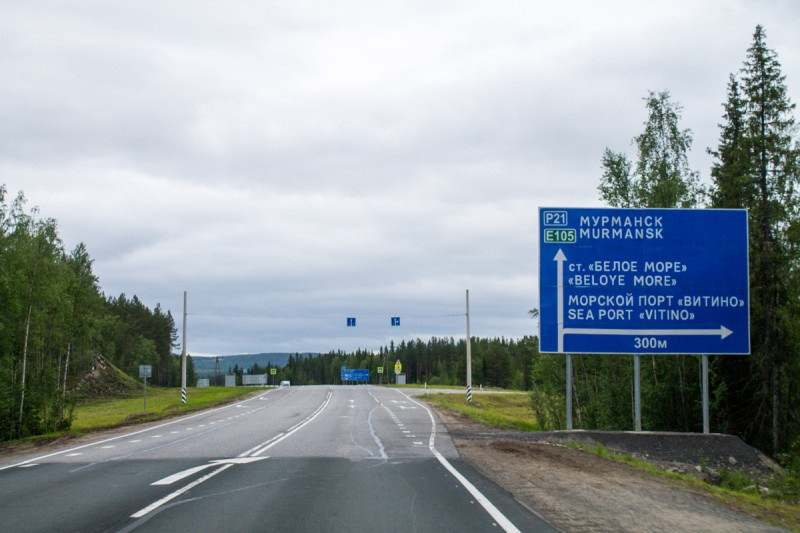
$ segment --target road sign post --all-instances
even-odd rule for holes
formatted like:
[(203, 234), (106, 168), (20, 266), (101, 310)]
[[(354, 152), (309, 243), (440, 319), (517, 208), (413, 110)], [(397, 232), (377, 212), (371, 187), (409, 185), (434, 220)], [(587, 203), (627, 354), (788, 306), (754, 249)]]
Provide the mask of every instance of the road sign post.
[(146, 392), (147, 378), (152, 376), (152, 365), (139, 365), (139, 377), (144, 379), (144, 407), (143, 411), (146, 413)]
[(747, 211), (741, 210), (539, 208), (540, 240), (540, 350), (544, 353), (661, 354), (750, 354)]
[(401, 362), (398, 358), (394, 366), (394, 371), (396, 383), (397, 385), (398, 377), (402, 372), (402, 364)]

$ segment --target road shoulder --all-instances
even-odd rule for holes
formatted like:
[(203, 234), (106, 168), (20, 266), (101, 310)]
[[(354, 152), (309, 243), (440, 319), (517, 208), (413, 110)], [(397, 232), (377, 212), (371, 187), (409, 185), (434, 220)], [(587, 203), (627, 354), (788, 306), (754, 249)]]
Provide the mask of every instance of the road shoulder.
[[(633, 466), (615, 462), (584, 451), (546, 443), (510, 439), (505, 432), (496, 432), (497, 439), (486, 435), (491, 429), (451, 412), (436, 408), (437, 414), (445, 425), (462, 459), (484, 475), (511, 493), (517, 499), (538, 512), (553, 525), (566, 531), (782, 531), (749, 516), (723, 506), (701, 491), (646, 472)], [(483, 434), (481, 439), (464, 438), (471, 431)]]

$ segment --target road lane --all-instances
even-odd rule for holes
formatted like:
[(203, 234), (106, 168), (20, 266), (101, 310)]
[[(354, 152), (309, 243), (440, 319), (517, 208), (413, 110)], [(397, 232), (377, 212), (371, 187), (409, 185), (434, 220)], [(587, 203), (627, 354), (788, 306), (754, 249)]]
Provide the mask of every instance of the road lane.
[[(491, 529), (551, 530), (499, 488), (460, 462), (444, 427), (426, 407), (398, 390), (364, 386), (317, 386), (275, 390), (240, 403), (105, 440), (77, 449), (66, 449), (57, 454), (0, 466), (0, 522), (13, 531), (71, 530), (154, 531), (190, 528), (194, 531), (285, 529), (300, 531), (380, 530), (389, 531), (429, 531), (453, 528), (469, 532)], [(489, 515), (480, 497), (497, 506), (499, 515)]]

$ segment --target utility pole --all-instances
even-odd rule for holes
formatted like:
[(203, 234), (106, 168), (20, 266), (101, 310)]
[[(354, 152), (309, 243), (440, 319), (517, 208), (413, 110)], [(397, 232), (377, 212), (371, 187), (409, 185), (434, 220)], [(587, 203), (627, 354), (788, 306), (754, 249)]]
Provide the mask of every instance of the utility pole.
[(467, 288), (466, 293), (466, 359), (467, 357), (466, 370), (467, 402), (472, 402), (472, 373), (471, 350), (470, 320), (469, 309), (469, 291)]
[(187, 320), (187, 291), (184, 291), (183, 329), (183, 345), (181, 359), (181, 401), (183, 404), (187, 404), (186, 391), (187, 387), (186, 382), (186, 367), (187, 347), (186, 342)]

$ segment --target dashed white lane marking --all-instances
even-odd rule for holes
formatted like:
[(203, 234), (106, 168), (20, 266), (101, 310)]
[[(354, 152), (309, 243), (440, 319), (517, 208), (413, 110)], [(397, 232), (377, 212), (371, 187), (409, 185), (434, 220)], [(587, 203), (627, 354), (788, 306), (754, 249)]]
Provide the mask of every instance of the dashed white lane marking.
[(64, 455), (67, 457), (73, 457), (83, 455), (83, 453), (81, 452), (77, 452), (75, 453), (71, 453)]
[(141, 442), (141, 439), (136, 439), (128, 441), (130, 443), (136, 443)]
[(160, 438), (163, 436), (161, 435), (155, 435), (151, 436), (151, 438)]
[(101, 449), (110, 449), (115, 448), (115, 445), (109, 445), (105, 446), (102, 446)]
[(180, 432), (176, 431), (172, 431), (169, 433), (173, 434), (177, 434)]
[(24, 464), (19, 466), (19, 468), (28, 468), (36, 466), (38, 466), (38, 464), (34, 463), (27, 463), (29, 464)]

